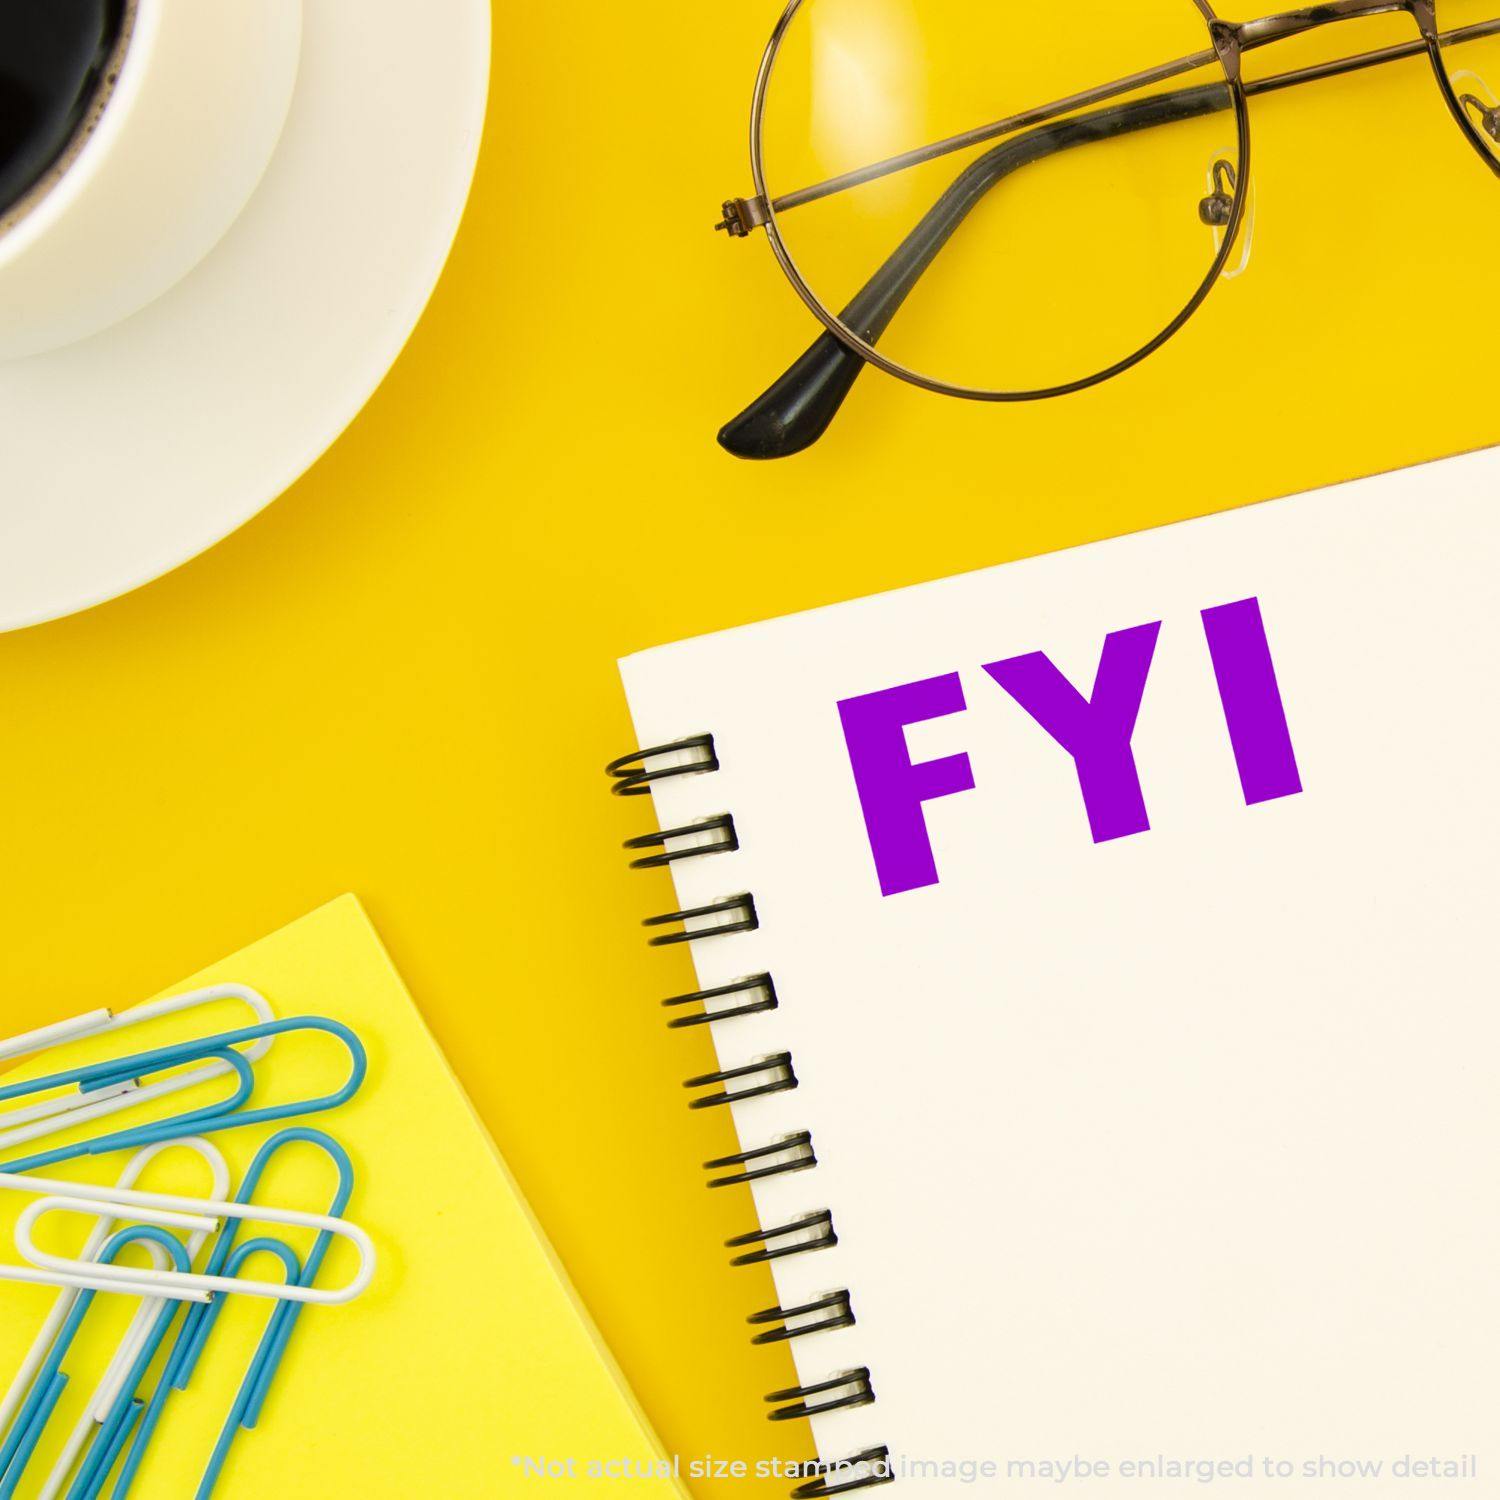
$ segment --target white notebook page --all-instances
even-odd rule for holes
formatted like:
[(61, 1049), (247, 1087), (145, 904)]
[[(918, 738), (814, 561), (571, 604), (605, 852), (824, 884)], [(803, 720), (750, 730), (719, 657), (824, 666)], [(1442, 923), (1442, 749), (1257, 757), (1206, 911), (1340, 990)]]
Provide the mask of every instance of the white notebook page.
[[(1500, 1494), (1500, 1171), (1500, 997), (1495, 970), (1500, 759), (1500, 453), (1489, 452), (648, 651), (621, 664), (640, 744), (712, 732), (722, 769), (656, 786), (660, 827), (730, 811), (742, 847), (674, 867), (682, 907), (752, 892), (760, 929), (693, 945), (704, 986), (768, 969), (780, 1008), (713, 1027), (723, 1067), (790, 1050), (801, 1086), (734, 1110), (744, 1148), (808, 1128), (819, 1166), (756, 1185), (763, 1225), (830, 1208), (838, 1246), (775, 1263), (783, 1307), (847, 1286), (858, 1325), (792, 1342), (804, 1385), (867, 1364), (877, 1401), (814, 1422), (824, 1458), (888, 1444), (903, 1492), (1035, 1494), (1047, 1486), (1156, 1497), (1216, 1485), (1258, 1495)], [(965, 755), (974, 786), (915, 804), (937, 881), (883, 894), (839, 703), (956, 674), (965, 706), (904, 728), (911, 763)], [(1006, 686), (1066, 679), (1088, 699), (1110, 633), (1116, 653), (1083, 749), (1094, 798), (1086, 808), (1076, 758)], [(912, 878), (911, 775), (877, 733), (859, 752), (896, 789), (875, 808), (891, 882)], [(1160, 622), (1123, 763), (1120, 738), (1148, 625)], [(1149, 829), (1132, 832), (1130, 756)], [(1203, 610), (1220, 622), (1222, 694)]]

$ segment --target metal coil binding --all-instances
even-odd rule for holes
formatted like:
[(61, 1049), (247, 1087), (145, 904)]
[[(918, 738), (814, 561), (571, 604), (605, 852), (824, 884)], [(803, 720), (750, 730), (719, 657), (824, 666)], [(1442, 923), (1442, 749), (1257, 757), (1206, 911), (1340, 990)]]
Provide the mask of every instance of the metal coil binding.
[[(732, 816), (724, 814), (693, 824), (625, 840), (624, 849), (631, 851), (656, 848), (659, 852), (638, 857), (630, 860), (630, 869), (662, 868), (673, 863), (714, 853), (733, 852), (739, 847), (737, 834)], [(690, 839), (697, 841), (683, 848), (670, 849), (672, 843)]]
[(789, 1403), (768, 1414), (771, 1421), (798, 1420), (833, 1411), (872, 1404), (875, 1398), (868, 1368), (860, 1367), (813, 1385), (795, 1387), (771, 1393), (764, 1398), (769, 1403)]
[[(716, 772), (720, 766), (713, 735), (702, 734), (636, 751), (612, 761), (606, 768), (615, 795), (642, 796), (661, 780)], [(625, 840), (632, 869), (650, 869), (739, 850), (739, 839), (733, 816), (725, 811), (696, 822)], [(773, 1011), (779, 1003), (771, 974), (760, 973), (726, 984), (667, 998), (665, 1008), (698, 1007), (667, 1020), (673, 1030)], [(798, 1085), (791, 1055), (782, 1051), (749, 1064), (687, 1079), (685, 1088), (715, 1090), (690, 1101), (691, 1109), (711, 1108), (795, 1089)], [(817, 1167), (811, 1132), (799, 1131), (761, 1146), (706, 1162), (710, 1188), (723, 1188)], [(742, 892), (707, 905), (646, 918), (644, 927), (676, 929), (651, 935), (652, 946), (692, 943), (760, 927), (753, 895)], [(818, 1383), (769, 1393), (770, 1421), (806, 1420), (825, 1413), (873, 1404), (875, 1393), (869, 1369), (861, 1367), (839, 1372)], [(726, 1248), (739, 1251), (731, 1265), (761, 1264), (837, 1245), (831, 1212), (822, 1208), (780, 1226), (760, 1229), (726, 1240)], [(841, 1288), (800, 1306), (770, 1308), (749, 1317), (753, 1343), (764, 1346), (856, 1325), (849, 1291)], [(817, 1500), (889, 1483), (893, 1479), (888, 1448), (879, 1446), (840, 1460), (819, 1461), (812, 1479), (791, 1491), (793, 1500)]]
[[(716, 771), (719, 767), (712, 735), (701, 735), (669, 744), (640, 750), (611, 762), (606, 768), (606, 774), (613, 778), (612, 793), (623, 796), (636, 796), (648, 793), (652, 783), (681, 776)], [(672, 757), (687, 757), (673, 760), (666, 766), (652, 767), (649, 762)]]
[(728, 1084), (733, 1086), (691, 1101), (690, 1107), (696, 1109), (727, 1105), (753, 1098), (795, 1089), (798, 1085), (790, 1054), (782, 1052), (756, 1061), (748, 1065), (689, 1078), (683, 1086), (691, 1088)]
[(705, 1170), (718, 1171), (731, 1167), (749, 1168), (727, 1176), (711, 1178), (707, 1184), (711, 1189), (751, 1182), (816, 1166), (817, 1159), (812, 1147), (811, 1133), (803, 1131), (779, 1139), (766, 1146), (703, 1163)]
[(732, 1258), (730, 1264), (736, 1266), (757, 1264), (834, 1247), (839, 1241), (833, 1226), (831, 1211), (825, 1209), (802, 1215), (786, 1224), (768, 1229), (762, 1228), (732, 1237), (724, 1242), (726, 1247), (732, 1249), (754, 1248)]
[[(821, 1462), (819, 1466), (819, 1477), (792, 1490), (792, 1500), (820, 1500), (824, 1497), (846, 1493), (891, 1482), (893, 1478), (889, 1449), (883, 1446), (861, 1452), (842, 1460)], [(830, 1484), (830, 1475), (851, 1475)]]
[[(726, 985), (667, 998), (660, 1003), (665, 1007), (672, 1008), (696, 1003), (702, 1006), (699, 1012), (675, 1017), (668, 1021), (669, 1028), (678, 1029), (705, 1024), (711, 1021), (737, 1018), (776, 1009), (778, 1003), (771, 975), (762, 973)], [(712, 1008), (710, 1002), (739, 995), (755, 996), (722, 1008)]]
[(842, 1289), (830, 1293), (813, 1302), (789, 1308), (775, 1307), (752, 1314), (746, 1321), (753, 1326), (778, 1324), (752, 1336), (752, 1343), (758, 1345), (789, 1341), (813, 1333), (831, 1331), (852, 1326), (856, 1323), (849, 1292)]
[[(680, 930), (652, 936), (648, 941), (653, 946), (665, 946), (699, 941), (710, 937), (755, 930), (759, 924), (752, 897), (747, 892), (708, 905), (661, 914), (643, 919), (642, 926), (653, 927), (681, 924)], [(708, 919), (716, 919), (706, 925), (690, 926), (694, 921), (702, 925)]]

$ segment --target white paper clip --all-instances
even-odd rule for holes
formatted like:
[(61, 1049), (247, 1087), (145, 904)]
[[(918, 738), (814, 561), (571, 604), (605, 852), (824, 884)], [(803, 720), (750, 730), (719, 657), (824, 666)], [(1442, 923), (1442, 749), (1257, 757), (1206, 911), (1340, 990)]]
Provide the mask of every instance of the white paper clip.
[[(36, 1500), (56, 1500), (65, 1490), (94, 1429), (101, 1425), (110, 1413), (166, 1299), (150, 1294), (142, 1303), (109, 1364), (92, 1399), (72, 1431)], [(80, 1289), (71, 1287), (62, 1290), (4, 1397), (0, 1399), (0, 1434), (7, 1432), (76, 1303)], [(156, 1157), (181, 1148), (198, 1154), (210, 1167), (213, 1197), (226, 1197), (231, 1177), (223, 1156), (212, 1143), (195, 1137), (145, 1146), (130, 1159), (113, 1190), (132, 1188)], [(118, 1224), (117, 1218), (101, 1218), (81, 1254), (82, 1262), (95, 1261)], [(161, 1271), (169, 1264), (164, 1250), (146, 1241), (142, 1247)], [(195, 1260), (207, 1238), (206, 1230), (192, 1234), (185, 1244), (190, 1257)], [(195, 1300), (211, 1301), (205, 1293)]]
[[(229, 1293), (304, 1304), (341, 1305), (356, 1299), (371, 1284), (376, 1266), (376, 1248), (366, 1231), (343, 1219), (293, 1210), (81, 1184), (0, 1172), (0, 1188), (41, 1196), (22, 1210), (15, 1228), (16, 1246), (28, 1266), (0, 1266), (0, 1280), (90, 1288), (177, 1300), (203, 1301), (199, 1294)], [(32, 1233), (39, 1218), (54, 1212), (76, 1212), (196, 1234), (217, 1230), (220, 1220), (232, 1219), (305, 1228), (341, 1238), (354, 1245), (361, 1263), (355, 1277), (344, 1288), (324, 1289), (222, 1276), (117, 1266), (52, 1255), (35, 1244)]]
[[(144, 1084), (129, 1080), (84, 1094), (69, 1092), (0, 1113), (0, 1153), (36, 1139), (73, 1128), (170, 1095), (233, 1072), (228, 1063), (212, 1059), (181, 1074)], [(241, 984), (222, 984), (133, 1006), (119, 1013), (102, 1009), (0, 1041), (0, 1064), (31, 1057), (56, 1046), (103, 1036), (182, 1011), (224, 1000), (237, 1000), (247, 1005), (261, 1024), (275, 1020), (270, 1003), (256, 991)], [(268, 1036), (243, 1048), (244, 1059), (254, 1064), (264, 1057), (274, 1041)]]

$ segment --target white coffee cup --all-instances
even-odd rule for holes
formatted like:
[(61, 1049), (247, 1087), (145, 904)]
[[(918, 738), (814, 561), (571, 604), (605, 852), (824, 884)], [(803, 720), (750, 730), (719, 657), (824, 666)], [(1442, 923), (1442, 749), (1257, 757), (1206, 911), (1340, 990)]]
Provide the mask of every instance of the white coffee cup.
[(137, 312), (184, 277), (227, 232), (260, 181), (283, 129), (295, 84), (301, 41), (302, 0), (128, 0), (115, 80), (102, 88), (87, 130), (60, 159), (55, 171), (0, 220), (0, 360), (13, 360), (81, 340)]

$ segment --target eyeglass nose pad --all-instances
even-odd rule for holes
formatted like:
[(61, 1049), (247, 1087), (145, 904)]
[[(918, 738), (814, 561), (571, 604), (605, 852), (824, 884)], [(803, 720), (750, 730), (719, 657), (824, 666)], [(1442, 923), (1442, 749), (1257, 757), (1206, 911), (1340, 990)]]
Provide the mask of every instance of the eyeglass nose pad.
[(1203, 198), (1199, 204), (1199, 216), (1202, 223), (1211, 228), (1227, 228), (1233, 216), (1233, 199), (1227, 194), (1216, 192)]
[(1213, 163), (1212, 174), (1213, 190), (1200, 200), (1198, 209), (1200, 220), (1206, 226), (1217, 229), (1227, 228), (1233, 217), (1235, 199), (1232, 194), (1236, 186), (1236, 175), (1233, 165), (1225, 159), (1219, 158)]
[(1198, 202), (1198, 218), (1212, 233), (1216, 252), (1222, 251), (1224, 239), (1233, 220), (1241, 190), (1247, 194), (1239, 235), (1239, 252), (1220, 272), (1221, 279), (1231, 280), (1245, 273), (1250, 261), (1255, 227), (1256, 206), (1253, 185), (1240, 183), (1234, 161), (1222, 151), (1214, 154), (1208, 173), (1209, 192)]
[[(1500, 105), (1487, 104), (1485, 98), (1470, 91), (1460, 95), (1460, 101), (1464, 108), (1472, 111), (1477, 118), (1480, 128), (1493, 140), (1500, 144)], [(1480, 88), (1491, 99), (1500, 98), (1478, 74), (1468, 74), (1467, 79)]]
[(1480, 121), (1483, 130), (1496, 142), (1500, 144), (1500, 106), (1483, 110)]

